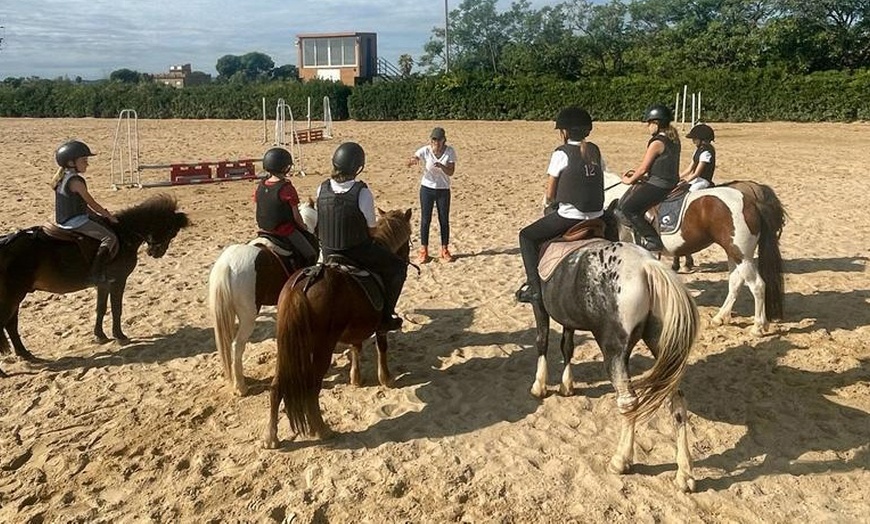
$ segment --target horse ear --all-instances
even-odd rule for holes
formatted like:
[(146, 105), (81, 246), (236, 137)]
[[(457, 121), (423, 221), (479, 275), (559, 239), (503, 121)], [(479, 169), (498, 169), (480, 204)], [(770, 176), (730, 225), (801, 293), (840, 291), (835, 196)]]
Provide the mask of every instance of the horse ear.
[(187, 227), (190, 225), (190, 220), (187, 214), (182, 212), (176, 212), (175, 217), (176, 215), (176, 224), (179, 229)]
[(412, 210), (413, 209), (409, 208), (405, 211), (404, 215), (406, 220), (410, 220), (412, 212)]

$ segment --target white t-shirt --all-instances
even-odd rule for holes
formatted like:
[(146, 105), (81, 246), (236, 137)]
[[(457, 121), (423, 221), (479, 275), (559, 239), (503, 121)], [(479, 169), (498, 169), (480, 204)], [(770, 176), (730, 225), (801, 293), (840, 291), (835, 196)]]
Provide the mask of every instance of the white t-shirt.
[[(359, 208), (365, 217), (368, 228), (374, 228), (376, 224), (376, 217), (374, 200), (373, 195), (368, 187), (365, 187), (360, 190), (358, 202)], [(334, 180), (330, 179), (330, 186), (333, 192), (337, 194), (347, 193), (358, 180), (355, 179), (339, 183)], [(321, 185), (317, 187), (315, 199), (319, 197)]]
[[(564, 218), (571, 219), (582, 219), (584, 220), (596, 218), (603, 216), (603, 211), (585, 213), (578, 210), (572, 204), (566, 203), (559, 203), (559, 207), (557, 213)], [(554, 178), (559, 178), (560, 174), (568, 165), (568, 157), (566, 153), (560, 150), (555, 150), (552, 154), (547, 170), (547, 174)], [(606, 165), (602, 154), (601, 156), (601, 165), (602, 171), (606, 171)], [(580, 141), (567, 140), (569, 145), (580, 145)]]
[(437, 161), (446, 166), (451, 163), (456, 164), (456, 154), (454, 149), (450, 145), (445, 145), (444, 151), (440, 156), (436, 156), (430, 144), (420, 148), (415, 152), (414, 156), (423, 161), (423, 174), (421, 182), (422, 186), (434, 189), (450, 189), (451, 178), (444, 173), (442, 169), (434, 166)]

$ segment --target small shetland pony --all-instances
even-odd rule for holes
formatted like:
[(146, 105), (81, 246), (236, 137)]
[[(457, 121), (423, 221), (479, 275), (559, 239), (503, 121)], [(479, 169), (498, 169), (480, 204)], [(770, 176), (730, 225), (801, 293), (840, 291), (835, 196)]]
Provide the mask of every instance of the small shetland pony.
[[(50, 237), (39, 225), (0, 238), (0, 323), (8, 334), (16, 355), (29, 360), (37, 360), (23, 345), (18, 329), (19, 306), (27, 294), (35, 290), (64, 294), (81, 290), (93, 285), (89, 280), (92, 259), (97, 250), (98, 241), (90, 239), (73, 240), (76, 235), (57, 231), (53, 228)], [(119, 251), (105, 269), (111, 281), (97, 286), (96, 319), (93, 332), (96, 343), (109, 342), (102, 326), (109, 299), (111, 303), (113, 337), (122, 344), (129, 341), (121, 326), (122, 304), (127, 279), (137, 265), (139, 247), (147, 243), (147, 254), (155, 258), (162, 257), (179, 231), (190, 224), (186, 213), (177, 211), (177, 202), (173, 197), (164, 194), (152, 197), (139, 204), (116, 213), (118, 224), (107, 224), (118, 235)], [(8, 341), (0, 331), (0, 353), (8, 353)], [(63, 234), (64, 240), (53, 236)]]
[[(319, 403), (319, 394), (336, 345), (340, 342), (351, 345), (350, 383), (360, 385), (358, 360), (363, 341), (375, 333), (381, 319), (381, 312), (375, 309), (363, 288), (349, 271), (340, 267), (326, 264), (311, 276), (297, 271), (284, 287), (279, 298), (277, 324), (277, 358), (275, 375), (271, 384), (269, 421), (264, 435), (264, 446), (268, 449), (278, 448), (277, 432), (278, 412), (282, 400), (293, 434), (303, 433), (325, 438), (331, 435), (331, 431), (323, 420)], [(374, 239), (406, 262), (409, 258), (411, 227), (410, 222), (411, 210), (380, 211)], [(375, 334), (378, 353), (378, 380), (383, 387), (389, 386), (391, 379), (386, 360), (387, 334), (379, 331)]]
[[(277, 305), (279, 294), (289, 276), (302, 267), (286, 267), (281, 257), (268, 247), (248, 244), (231, 244), (225, 248), (212, 267), (209, 278), (209, 307), (213, 322), (215, 342), (221, 361), (225, 378), (232, 383), (238, 395), (244, 395), (247, 390), (242, 364), (245, 347), (254, 329), (255, 321), (262, 305)], [(311, 199), (298, 205), (304, 223), (310, 232), (314, 232), (318, 216)]]
[[(735, 182), (689, 193), (686, 198), (678, 230), (661, 236), (666, 255), (675, 256), (690, 255), (715, 243), (722, 247), (727, 257), (730, 272), (728, 296), (712, 320), (713, 325), (730, 324), (732, 310), (741, 284), (745, 283), (752, 293), (755, 303), (752, 333), (760, 336), (769, 330), (769, 318), (782, 318), (784, 293), (783, 264), (779, 246), (779, 239), (787, 217), (784, 207), (770, 186), (749, 182)], [(616, 200), (631, 187), (620, 183), (616, 174), (604, 173), (608, 187), (606, 200)], [(755, 256), (756, 248), (758, 252), (757, 262)]]
[[(533, 303), (536, 326), (537, 368), (531, 394), (539, 398), (546, 397), (547, 357), (550, 318), (563, 326), (561, 349), (564, 364), (559, 393), (568, 396), (574, 394), (571, 364), (574, 348), (573, 330), (590, 330), (604, 356), (604, 363), (617, 394), (616, 404), (622, 415), (623, 422), (617, 450), (610, 462), (610, 470), (617, 474), (627, 473), (633, 461), (635, 420), (651, 415), (666, 400), (677, 429), (676, 461), (678, 468), (675, 482), (682, 491), (693, 491), (694, 483), (686, 430), (687, 408), (679, 384), (686, 368), (689, 353), (698, 333), (700, 321), (694, 302), (680, 279), (642, 248), (633, 244), (594, 238), (560, 260), (549, 275), (542, 275), (542, 302)], [(650, 372), (633, 381), (629, 377), (629, 359), (635, 345), (642, 339), (657, 360)], [(565, 243), (555, 242), (548, 247), (541, 264), (552, 250), (564, 249)]]

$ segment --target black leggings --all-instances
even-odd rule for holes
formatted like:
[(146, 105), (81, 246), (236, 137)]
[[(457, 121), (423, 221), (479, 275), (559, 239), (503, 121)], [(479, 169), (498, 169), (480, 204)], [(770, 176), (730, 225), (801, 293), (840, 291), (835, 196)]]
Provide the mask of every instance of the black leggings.
[(618, 207), (625, 215), (643, 218), (643, 214), (650, 208), (664, 200), (671, 190), (663, 188), (647, 183), (643, 183), (634, 186), (620, 199)]

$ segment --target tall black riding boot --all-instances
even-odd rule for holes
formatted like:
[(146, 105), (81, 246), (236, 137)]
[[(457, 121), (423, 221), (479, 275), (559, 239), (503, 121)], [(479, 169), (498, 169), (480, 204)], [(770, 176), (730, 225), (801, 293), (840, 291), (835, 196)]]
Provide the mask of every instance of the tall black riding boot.
[(94, 284), (104, 284), (110, 282), (110, 280), (106, 272), (106, 267), (111, 259), (111, 253), (108, 248), (101, 246), (98, 250), (92, 262), (90, 273), (90, 281)]
[(656, 230), (642, 215), (626, 214), (636, 234), (640, 236), (638, 244), (642, 247), (650, 251), (662, 251), (664, 247), (659, 234)]

